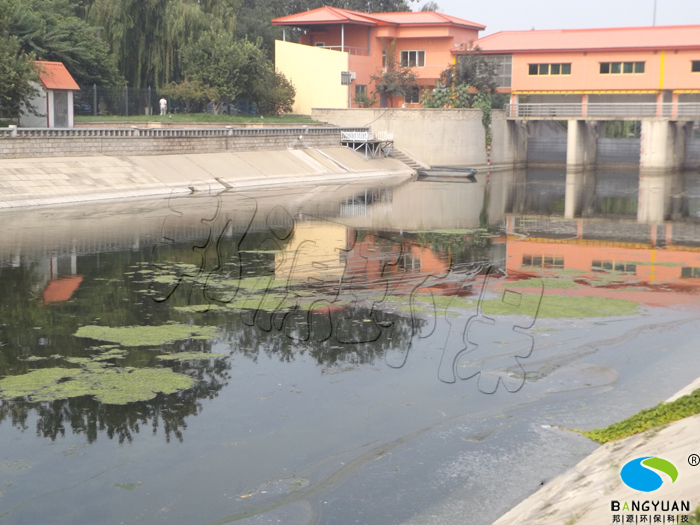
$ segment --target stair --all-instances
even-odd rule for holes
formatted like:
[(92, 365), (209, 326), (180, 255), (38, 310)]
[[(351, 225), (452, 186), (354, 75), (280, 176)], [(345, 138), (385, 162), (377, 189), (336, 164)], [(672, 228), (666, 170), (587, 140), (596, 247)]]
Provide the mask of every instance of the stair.
[(414, 170), (428, 167), (414, 159), (394, 146), (391, 151), (390, 156), (396, 159), (405, 164)]

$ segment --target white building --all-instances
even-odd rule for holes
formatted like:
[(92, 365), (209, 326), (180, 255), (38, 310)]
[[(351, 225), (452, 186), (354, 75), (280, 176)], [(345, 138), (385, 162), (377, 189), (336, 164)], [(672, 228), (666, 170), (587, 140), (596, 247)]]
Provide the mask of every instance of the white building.
[(31, 104), (39, 115), (34, 115), (24, 108), (18, 124), (23, 127), (48, 128), (72, 128), (74, 124), (73, 109), (73, 92), (81, 89), (61, 62), (35, 61), (38, 70), (41, 84), (35, 86), (39, 91)]

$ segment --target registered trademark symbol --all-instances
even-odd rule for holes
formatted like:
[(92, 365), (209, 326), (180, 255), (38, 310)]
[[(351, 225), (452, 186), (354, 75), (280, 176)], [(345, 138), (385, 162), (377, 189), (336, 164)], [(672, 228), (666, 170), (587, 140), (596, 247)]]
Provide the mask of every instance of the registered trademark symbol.
[(692, 466), (698, 466), (700, 463), (700, 455), (696, 454), (691, 454), (688, 459), (689, 464)]

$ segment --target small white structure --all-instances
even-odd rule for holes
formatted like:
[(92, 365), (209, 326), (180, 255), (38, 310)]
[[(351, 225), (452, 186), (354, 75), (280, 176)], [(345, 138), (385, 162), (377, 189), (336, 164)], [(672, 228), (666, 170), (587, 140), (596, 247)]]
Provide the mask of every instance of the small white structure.
[(45, 128), (72, 128), (74, 124), (73, 107), (73, 92), (81, 90), (62, 62), (36, 61), (41, 84), (35, 86), (39, 92), (31, 104), (39, 115), (28, 113), (24, 107), (19, 123), (22, 127)]

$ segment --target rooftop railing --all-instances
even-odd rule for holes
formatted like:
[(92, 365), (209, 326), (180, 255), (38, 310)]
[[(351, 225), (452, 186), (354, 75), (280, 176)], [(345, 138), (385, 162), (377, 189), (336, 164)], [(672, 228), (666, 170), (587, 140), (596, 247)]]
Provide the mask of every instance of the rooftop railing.
[(345, 52), (349, 53), (350, 55), (365, 56), (369, 56), (369, 49), (367, 48), (351, 46), (315, 46), (320, 48), (326, 49)]

